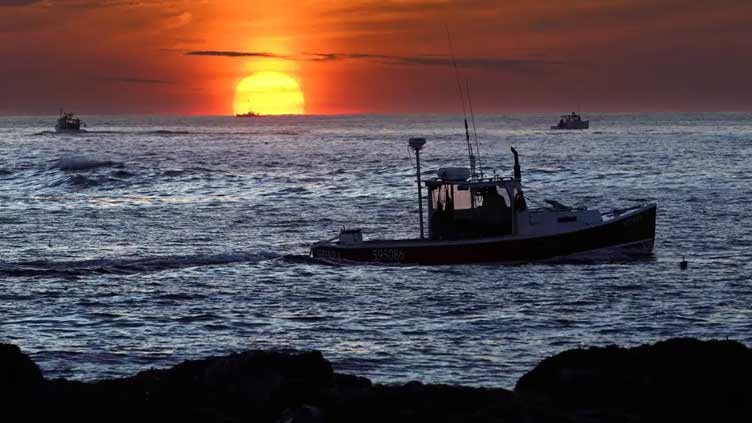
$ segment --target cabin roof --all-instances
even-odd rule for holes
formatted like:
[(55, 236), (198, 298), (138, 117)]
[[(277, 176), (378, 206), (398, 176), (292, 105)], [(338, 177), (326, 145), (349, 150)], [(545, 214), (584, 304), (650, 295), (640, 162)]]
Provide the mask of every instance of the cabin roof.
[(425, 181), (425, 185), (432, 188), (442, 185), (454, 185), (463, 188), (481, 188), (497, 186), (503, 186), (516, 181), (512, 178), (504, 178), (498, 177), (496, 178), (482, 179), (461, 181), (445, 180), (438, 178), (433, 178)]

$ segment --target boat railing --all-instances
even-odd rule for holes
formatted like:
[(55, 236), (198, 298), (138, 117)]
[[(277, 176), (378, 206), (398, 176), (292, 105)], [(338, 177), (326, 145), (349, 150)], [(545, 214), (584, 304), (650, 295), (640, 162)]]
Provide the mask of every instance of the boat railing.
[(645, 206), (641, 205), (636, 205), (638, 206), (627, 207), (629, 208), (614, 209), (608, 212), (607, 212), (600, 214), (604, 217), (617, 217), (632, 211), (637, 210)]

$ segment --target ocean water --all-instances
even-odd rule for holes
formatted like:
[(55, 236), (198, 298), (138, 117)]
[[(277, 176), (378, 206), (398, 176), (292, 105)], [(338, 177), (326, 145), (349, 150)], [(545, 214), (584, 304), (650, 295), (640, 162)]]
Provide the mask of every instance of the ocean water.
[[(256, 348), (320, 349), (339, 371), (367, 376), (379, 382), (417, 381), (512, 387), (518, 377), (548, 355), (584, 345), (633, 345), (676, 336), (737, 339), (752, 346), (752, 212), (752, 114), (589, 114), (592, 130), (573, 132), (546, 130), (558, 117), (547, 115), (483, 116), (476, 118), (485, 174), (512, 175), (511, 145), (519, 150), (528, 201), (534, 205), (549, 197), (567, 204), (608, 210), (650, 200), (659, 204), (655, 257), (636, 261), (421, 267), (322, 265), (306, 258), (311, 242), (334, 237), (342, 226), (363, 228), (366, 237), (412, 237), (418, 234), (413, 163), (406, 145), (408, 137), (424, 136), (429, 140), (421, 159), (426, 178), (439, 166), (467, 164), (461, 118), (443, 116), (266, 117), (260, 119), (84, 116), (89, 132), (59, 135), (51, 131), (55, 117), (2, 117), (0, 125), (0, 342), (14, 342), (32, 355), (48, 376), (91, 380), (176, 364), (181, 360)], [(689, 270), (679, 271), (681, 256), (687, 256)]]

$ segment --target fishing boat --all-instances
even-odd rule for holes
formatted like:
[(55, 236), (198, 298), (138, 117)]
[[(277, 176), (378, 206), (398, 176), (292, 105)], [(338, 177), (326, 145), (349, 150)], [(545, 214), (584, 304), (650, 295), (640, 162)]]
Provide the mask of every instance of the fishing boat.
[(440, 168), (435, 177), (425, 181), (427, 210), (428, 235), (424, 236), (422, 188), (420, 166), (420, 151), (427, 142), (422, 138), (409, 139), (409, 145), (416, 154), (420, 236), (414, 239), (364, 240), (361, 229), (343, 229), (335, 239), (314, 243), (309, 254), (315, 259), (339, 263), (385, 263), (431, 265), (482, 263), (520, 263), (587, 255), (602, 258), (650, 254), (654, 248), (656, 213), (656, 204), (645, 204), (630, 208), (603, 213), (597, 210), (568, 207), (556, 201), (546, 200), (546, 206), (536, 209), (528, 207), (523, 188), (518, 152), (512, 147), (514, 158), (514, 177), (486, 177), (476, 174), (474, 154), (470, 154), (470, 167)]
[(55, 127), (56, 131), (61, 132), (77, 132), (81, 130), (81, 125), (86, 126), (79, 118), (74, 117), (73, 113), (66, 113), (61, 110), (61, 113), (58, 119)]
[(255, 118), (263, 116), (261, 114), (250, 111), (246, 113), (241, 113), (235, 114), (235, 117), (240, 118)]
[(579, 114), (573, 112), (568, 115), (562, 115), (557, 125), (551, 126), (551, 129), (556, 130), (568, 130), (589, 129), (589, 120), (583, 120)]

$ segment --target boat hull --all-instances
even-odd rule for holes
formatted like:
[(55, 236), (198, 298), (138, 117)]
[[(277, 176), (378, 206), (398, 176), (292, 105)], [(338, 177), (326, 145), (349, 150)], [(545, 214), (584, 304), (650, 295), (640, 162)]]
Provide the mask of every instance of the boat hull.
[(552, 130), (574, 130), (589, 129), (589, 120), (585, 120), (587, 121), (571, 122), (568, 123), (563, 126), (556, 125), (551, 127)]
[(485, 263), (520, 263), (578, 256), (588, 252), (596, 252), (610, 254), (618, 251), (620, 255), (631, 253), (643, 255), (653, 252), (655, 236), (656, 206), (652, 204), (622, 215), (595, 226), (574, 231), (540, 236), (517, 236), (448, 241), (416, 240), (370, 241), (342, 245), (334, 242), (319, 242), (310, 249), (313, 258), (332, 262), (385, 263), (431, 265)]
[(80, 123), (76, 124), (62, 124), (58, 123), (55, 127), (56, 132), (78, 132), (81, 130), (80, 125), (81, 127)]

